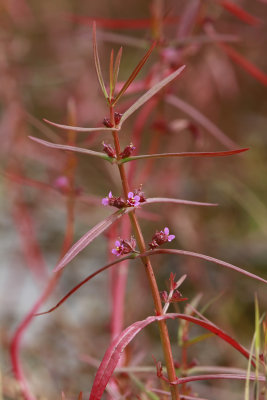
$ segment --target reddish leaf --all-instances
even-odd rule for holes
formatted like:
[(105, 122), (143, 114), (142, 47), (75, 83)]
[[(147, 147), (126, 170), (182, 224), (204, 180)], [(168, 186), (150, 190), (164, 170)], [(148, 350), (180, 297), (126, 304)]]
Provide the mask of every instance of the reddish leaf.
[(198, 258), (221, 265), (225, 267), (233, 270), (249, 277), (265, 283), (267, 283), (267, 280), (245, 270), (234, 265), (218, 259), (205, 255), (198, 253), (183, 250), (171, 249), (156, 249), (145, 252), (141, 255), (144, 256), (150, 256), (154, 254), (173, 254), (189, 256)]
[(249, 360), (249, 352), (234, 339), (222, 330), (211, 323), (204, 321), (188, 315), (175, 313), (162, 316), (153, 316), (149, 317), (144, 320), (136, 322), (124, 330), (111, 344), (105, 354), (100, 366), (97, 371), (93, 384), (89, 400), (100, 400), (103, 394), (107, 384), (112, 375), (114, 370), (120, 359), (122, 353), (125, 348), (134, 338), (140, 331), (153, 322), (162, 320), (173, 319), (180, 319), (188, 321), (200, 326), (210, 331), (221, 338), (242, 354)]
[[(81, 16), (71, 15), (72, 20), (88, 25), (93, 23), (95, 21), (97, 24), (99, 26), (111, 29), (142, 29), (150, 27), (152, 22), (151, 19), (112, 19), (85, 17)], [(166, 17), (163, 21), (167, 24), (177, 24), (180, 18), (177, 15), (172, 17)]]
[(255, 25), (253, 26), (260, 24), (262, 21), (258, 18), (253, 16), (236, 4), (227, 0), (219, 0), (219, 4), (220, 3), (222, 7), (235, 16), (242, 21), (250, 25)]
[(261, 83), (265, 86), (267, 86), (267, 74), (266, 74), (257, 67), (234, 49), (228, 45), (226, 44), (220, 43), (218, 44), (233, 61), (240, 66), (245, 70), (252, 76)]
[(121, 262), (126, 260), (135, 258), (137, 254), (132, 254), (115, 260), (114, 261), (109, 263), (103, 267), (99, 269), (87, 277), (72, 289), (54, 306), (48, 310), (44, 312), (34, 314), (36, 315), (34, 316), (38, 316), (50, 313), (55, 310), (60, 306), (73, 294), (81, 287), (90, 280), (97, 275), (109, 268)]
[(244, 148), (240, 149), (228, 151), (212, 152), (191, 152), (173, 153), (151, 154), (135, 156), (130, 157), (122, 159), (121, 159), (119, 163), (122, 164), (126, 162), (133, 161), (141, 159), (154, 158), (178, 157), (214, 157), (229, 156), (247, 151), (250, 148)]
[(154, 41), (151, 46), (147, 52), (135, 68), (130, 76), (112, 102), (113, 107), (114, 106), (125, 92), (130, 85), (136, 77), (148, 59), (157, 43), (158, 42)]
[[(150, 256), (158, 254), (172, 254), (190, 256), (205, 260), (211, 262), (215, 263), (222, 266), (233, 270), (249, 277), (265, 283), (267, 283), (267, 280), (264, 279), (258, 276), (232, 264), (226, 262), (209, 256), (198, 253), (183, 250), (173, 249), (154, 249), (141, 254), (133, 254), (118, 259), (110, 263), (99, 269), (95, 272), (91, 274), (67, 293), (56, 305), (47, 311), (39, 314), (38, 315), (49, 313), (56, 309), (61, 305), (74, 293), (82, 286), (89, 281), (94, 277), (100, 273), (114, 265), (124, 261), (125, 260), (133, 258), (138, 258), (146, 256)], [(74, 255), (72, 258), (76, 257)]]
[(128, 212), (132, 211), (131, 207), (119, 210), (114, 213), (110, 216), (106, 218), (95, 226), (84, 235), (76, 242), (59, 262), (54, 270), (55, 273), (63, 268), (77, 255), (97, 237), (103, 232), (114, 222)]

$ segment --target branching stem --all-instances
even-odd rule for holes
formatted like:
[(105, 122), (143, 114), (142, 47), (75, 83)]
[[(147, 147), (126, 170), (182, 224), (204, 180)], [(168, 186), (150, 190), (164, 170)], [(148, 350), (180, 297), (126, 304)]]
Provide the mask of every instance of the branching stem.
[[(169, 382), (175, 382), (177, 379), (175, 371), (171, 347), (167, 325), (165, 320), (163, 320), (158, 322), (160, 332), (160, 336), (165, 359)], [(156, 315), (163, 315), (163, 310), (159, 292), (155, 276), (149, 257), (147, 256), (141, 258), (143, 264), (148, 278), (156, 312)], [(139, 223), (134, 210), (128, 214), (130, 218), (131, 224), (136, 237), (140, 252), (145, 253), (146, 249), (145, 243)], [(130, 190), (124, 165), (117, 163), (118, 166), (121, 180), (125, 198), (127, 197)], [(112, 131), (117, 158), (119, 161), (121, 151), (119, 139), (117, 130)], [(170, 385), (172, 400), (180, 400), (178, 385)], [(110, 120), (112, 125), (115, 126), (114, 113), (114, 109), (111, 105), (110, 110)]]

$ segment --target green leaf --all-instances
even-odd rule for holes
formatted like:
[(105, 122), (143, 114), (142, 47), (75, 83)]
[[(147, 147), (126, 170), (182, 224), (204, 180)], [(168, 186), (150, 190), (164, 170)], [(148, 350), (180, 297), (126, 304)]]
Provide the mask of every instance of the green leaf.
[(101, 69), (98, 52), (96, 36), (96, 24), (97, 23), (93, 22), (93, 49), (95, 65), (98, 78), (101, 88), (106, 99), (108, 100), (109, 97), (107, 92), (105, 86), (102, 74)]
[(81, 153), (99, 157), (108, 161), (112, 163), (114, 162), (114, 159), (108, 156), (104, 153), (94, 151), (87, 149), (77, 147), (73, 146), (57, 144), (45, 141), (41, 139), (35, 137), (29, 136), (30, 139), (40, 144), (50, 148), (63, 150), (68, 151), (78, 152)]

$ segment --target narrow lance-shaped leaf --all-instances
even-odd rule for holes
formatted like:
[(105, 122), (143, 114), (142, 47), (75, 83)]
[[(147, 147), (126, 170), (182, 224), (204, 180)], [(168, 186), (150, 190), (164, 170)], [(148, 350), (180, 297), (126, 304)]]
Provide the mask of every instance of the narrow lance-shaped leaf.
[(179, 75), (181, 74), (185, 67), (185, 65), (184, 65), (165, 78), (161, 81), (159, 82), (150, 89), (133, 104), (123, 115), (120, 121), (120, 127), (122, 126), (123, 122), (139, 108), (152, 97), (157, 93), (164, 87), (173, 80)]
[(66, 125), (55, 123), (49, 120), (45, 119), (43, 119), (45, 122), (53, 126), (57, 127), (61, 129), (67, 130), (71, 130), (81, 132), (88, 132), (103, 131), (107, 131), (118, 130), (120, 129), (113, 127), (115, 128), (101, 127), (90, 128), (85, 127), (81, 127)]
[(36, 314), (35, 315), (37, 316), (46, 314), (50, 313), (55, 310), (59, 307), (73, 294), (81, 287), (97, 275), (117, 264), (126, 260), (132, 259), (136, 257), (138, 253), (134, 253), (127, 256), (116, 259), (113, 261), (104, 266), (88, 276), (82, 281), (70, 290), (57, 304), (48, 310), (47, 311)]
[(113, 107), (115, 105), (122, 96), (141, 70), (145, 63), (148, 59), (157, 43), (158, 42), (154, 41), (149, 49), (145, 55), (135, 68), (132, 73), (119, 92), (116, 96), (112, 103)]
[(124, 330), (111, 344), (105, 354), (100, 366), (97, 371), (93, 384), (89, 400), (100, 400), (117, 364), (118, 363), (125, 348), (134, 338), (140, 331), (153, 322), (162, 320), (173, 319), (180, 319), (188, 321), (200, 326), (210, 331), (221, 338), (247, 358), (249, 358), (249, 352), (234, 339), (222, 330), (211, 323), (201, 320), (191, 316), (178, 313), (174, 314), (167, 314), (163, 316), (153, 316), (149, 317), (144, 320), (136, 322)]
[(41, 139), (30, 136), (29, 137), (30, 139), (40, 144), (50, 148), (68, 151), (71, 151), (90, 155), (99, 157), (108, 161), (113, 162), (114, 162), (114, 159), (108, 156), (104, 153), (94, 151), (87, 149), (81, 148), (74, 146), (65, 145), (57, 144), (45, 141)]
[(130, 157), (119, 160), (119, 163), (122, 164), (127, 162), (132, 161), (151, 158), (159, 158), (180, 157), (216, 157), (229, 156), (244, 152), (245, 151), (249, 150), (249, 148), (241, 148), (243, 149), (238, 149), (229, 151), (209, 152), (190, 152), (172, 153), (150, 154), (135, 156)]
[(110, 56), (109, 73), (109, 79), (110, 83), (109, 90), (110, 88), (109, 95), (109, 99), (110, 101), (113, 95), (114, 87), (114, 75), (113, 71), (114, 55), (114, 51), (112, 48)]
[(219, 142), (223, 144), (229, 148), (233, 148), (237, 144), (233, 141), (211, 121), (204, 115), (198, 110), (191, 105), (182, 100), (176, 96), (170, 94), (165, 97), (165, 101), (183, 112), (191, 117), (195, 121), (199, 124), (207, 131), (216, 138)]
[(218, 43), (218, 46), (222, 48), (225, 52), (234, 62), (240, 66), (247, 72), (257, 80), (265, 86), (267, 86), (267, 74), (262, 71), (233, 48), (230, 46), (224, 43)]
[[(255, 279), (264, 283), (267, 283), (267, 280), (264, 279), (241, 268), (234, 265), (218, 259), (205, 255), (198, 253), (183, 250), (173, 249), (154, 249), (141, 254), (134, 253), (128, 256), (120, 258), (108, 264), (91, 274), (81, 282), (72, 289), (53, 307), (47, 311), (42, 314), (48, 313), (56, 309), (62, 304), (74, 293), (81, 287), (88, 282), (94, 277), (105, 270), (116, 264), (128, 259), (133, 258), (138, 258), (146, 256), (150, 256), (158, 254), (172, 254), (179, 255), (190, 256), (205, 260), (211, 262), (215, 263), (222, 266), (233, 270), (249, 277)], [(68, 261), (67, 260), (66, 265)]]
[(55, 273), (60, 270), (66, 266), (69, 262), (87, 246), (98, 236), (103, 232), (114, 222), (128, 212), (133, 210), (130, 206), (129, 208), (119, 210), (99, 223), (90, 230), (75, 243), (60, 261), (54, 270)]
[(258, 25), (262, 22), (260, 19), (250, 14), (246, 11), (236, 4), (227, 0), (218, 0), (222, 7), (235, 16), (242, 21), (248, 24), (253, 26)]
[(257, 280), (267, 284), (267, 280), (258, 276), (258, 275), (249, 272), (241, 268), (234, 265), (218, 259), (202, 254), (184, 250), (174, 249), (155, 249), (153, 250), (149, 250), (142, 254), (142, 256), (149, 256), (157, 254), (173, 254), (189, 256), (198, 258), (221, 265), (225, 267), (233, 270), (249, 277)]
[(120, 65), (122, 54), (122, 48), (121, 46), (117, 54), (115, 61), (114, 69), (113, 80), (113, 84), (114, 90), (115, 90), (117, 82), (119, 71)]
[(102, 74), (101, 69), (98, 52), (96, 36), (96, 24), (97, 23), (93, 22), (93, 48), (95, 65), (98, 78), (100, 86), (106, 99), (109, 97), (107, 92), (105, 86)]
[(171, 198), (147, 198), (145, 202), (140, 204), (142, 206), (146, 204), (159, 203), (170, 203), (187, 205), (204, 206), (217, 206), (219, 205), (215, 203), (211, 203), (192, 201), (179, 199)]
[[(224, 379), (229, 380), (227, 379), (238, 380), (246, 380), (247, 378), (245, 374), (239, 374), (235, 373), (237, 374), (211, 374), (186, 377), (179, 378), (179, 384), (183, 384), (195, 381), (209, 380)], [(253, 381), (257, 379), (255, 375), (256, 374), (251, 374), (248, 378), (249, 380), (253, 380)], [(266, 380), (264, 376), (260, 376), (259, 379), (260, 381), (265, 382)]]

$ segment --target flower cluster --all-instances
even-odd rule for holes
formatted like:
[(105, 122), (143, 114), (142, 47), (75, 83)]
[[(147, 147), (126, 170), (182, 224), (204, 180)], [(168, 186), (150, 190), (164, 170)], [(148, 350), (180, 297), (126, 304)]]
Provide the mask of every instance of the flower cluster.
[(103, 144), (103, 150), (108, 156), (112, 158), (116, 158), (116, 152), (114, 148), (109, 144), (105, 144), (105, 142), (101, 143)]
[(136, 241), (132, 236), (131, 238), (128, 242), (128, 240), (120, 239), (115, 241), (115, 247), (116, 248), (112, 249), (112, 254), (119, 256), (130, 253), (135, 252), (136, 242)]
[(108, 197), (103, 198), (102, 200), (102, 204), (105, 206), (113, 206), (120, 209), (126, 207), (126, 202), (119, 196), (120, 197), (115, 197), (113, 196), (111, 191), (110, 190)]
[(175, 237), (175, 235), (170, 235), (169, 232), (169, 228), (167, 227), (165, 227), (163, 231), (156, 231), (156, 232), (152, 238), (152, 240), (149, 244), (149, 248), (153, 250), (154, 249), (158, 247), (167, 242), (171, 242)]
[(136, 148), (131, 142), (130, 145), (126, 146), (122, 152), (120, 153), (120, 157), (123, 159), (129, 157), (131, 154)]
[[(126, 146), (123, 151), (118, 155), (123, 159), (129, 157), (131, 154), (136, 148), (131, 142), (130, 145)], [(113, 158), (117, 158), (115, 149), (109, 144), (105, 144), (103, 141), (103, 150), (109, 157)]]
[(137, 194), (138, 192), (136, 189), (134, 192), (130, 192), (129, 191), (127, 200), (122, 199), (120, 196), (115, 198), (110, 190), (108, 197), (103, 198), (101, 203), (105, 206), (113, 206), (120, 209), (122, 208), (129, 207), (137, 207), (141, 204), (140, 203), (145, 201), (145, 199), (142, 192), (142, 198)]
[[(120, 122), (121, 118), (123, 114), (116, 112), (114, 114), (114, 118), (115, 126), (117, 126)], [(113, 127), (113, 123), (112, 125), (110, 118), (104, 118), (103, 121), (103, 125), (109, 128), (112, 128)]]

